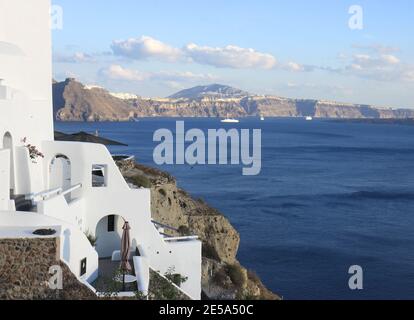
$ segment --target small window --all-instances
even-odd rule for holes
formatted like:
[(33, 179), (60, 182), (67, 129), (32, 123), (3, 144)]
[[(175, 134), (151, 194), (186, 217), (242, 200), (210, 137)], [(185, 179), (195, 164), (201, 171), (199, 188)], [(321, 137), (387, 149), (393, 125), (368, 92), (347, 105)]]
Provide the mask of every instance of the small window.
[(96, 188), (102, 187), (106, 187), (107, 185), (107, 166), (105, 165), (93, 165), (92, 168), (92, 186)]
[(81, 267), (80, 276), (82, 276), (86, 274), (87, 272), (87, 258), (83, 258), (85, 259), (81, 260)]
[(109, 216), (108, 217), (108, 232), (115, 232), (115, 215), (111, 215)]

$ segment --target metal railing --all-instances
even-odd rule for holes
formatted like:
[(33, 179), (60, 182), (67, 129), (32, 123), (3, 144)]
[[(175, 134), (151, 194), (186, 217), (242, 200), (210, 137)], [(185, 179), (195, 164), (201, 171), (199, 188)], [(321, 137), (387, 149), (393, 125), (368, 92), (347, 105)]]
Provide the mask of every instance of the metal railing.
[(179, 231), (179, 230), (173, 227), (160, 223), (156, 221), (152, 220), (152, 222), (157, 228), (160, 227), (160, 228), (170, 230), (178, 233)]
[(161, 236), (163, 237), (164, 241), (171, 242), (190, 241), (199, 239), (199, 237), (194, 235), (190, 236), (176, 236), (170, 235), (165, 233), (164, 230), (169, 230), (174, 232), (178, 234), (180, 233), (180, 230), (176, 228), (160, 223), (156, 221), (152, 220), (152, 222)]
[(164, 238), (164, 241), (171, 242), (189, 241), (194, 240), (198, 240), (198, 236), (182, 236), (180, 237), (170, 237)]
[(59, 194), (64, 196), (73, 192), (77, 190), (82, 188), (82, 184), (80, 183), (76, 185), (75, 185), (64, 191)]
[(60, 195), (64, 196), (69, 194), (83, 187), (81, 183), (78, 184), (73, 186), (66, 190), (64, 190), (61, 188), (62, 187), (49, 190), (34, 194), (26, 195), (24, 199), (29, 200), (35, 202), (45, 201), (52, 198)]
[(62, 188), (57, 188), (49, 190), (34, 194), (26, 195), (25, 198), (26, 200), (30, 200), (35, 202), (44, 201), (52, 197), (59, 195), (63, 190)]

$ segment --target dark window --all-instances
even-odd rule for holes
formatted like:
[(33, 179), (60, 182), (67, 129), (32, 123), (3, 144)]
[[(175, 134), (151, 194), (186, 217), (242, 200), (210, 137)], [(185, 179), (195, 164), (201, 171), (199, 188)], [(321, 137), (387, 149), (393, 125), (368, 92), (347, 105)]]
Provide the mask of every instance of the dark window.
[(105, 165), (93, 165), (92, 168), (92, 186), (97, 188), (102, 187), (106, 187), (107, 185), (107, 166)]
[(87, 270), (87, 258), (83, 258), (85, 259), (81, 260), (81, 269), (80, 276), (82, 276), (86, 274)]
[(115, 230), (115, 217), (114, 215), (110, 215), (109, 217), (108, 215), (108, 232), (114, 232)]

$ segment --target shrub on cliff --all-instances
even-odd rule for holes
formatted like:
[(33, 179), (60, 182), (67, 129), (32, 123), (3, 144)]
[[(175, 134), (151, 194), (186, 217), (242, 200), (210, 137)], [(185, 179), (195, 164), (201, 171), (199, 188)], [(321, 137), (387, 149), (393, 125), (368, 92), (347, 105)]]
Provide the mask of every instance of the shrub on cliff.
[(191, 229), (190, 231), (189, 227), (183, 225), (178, 228), (178, 232), (180, 235), (181, 236), (191, 236), (192, 234)]
[(229, 276), (232, 282), (235, 286), (235, 287), (239, 289), (242, 288), (245, 283), (245, 276), (243, 271), (240, 265), (236, 264), (232, 265), (227, 265), (226, 270), (227, 268), (227, 273)]
[(133, 184), (138, 187), (149, 188), (151, 188), (152, 185), (150, 180), (146, 177), (142, 175), (135, 175), (135, 176), (128, 178), (129, 182)]

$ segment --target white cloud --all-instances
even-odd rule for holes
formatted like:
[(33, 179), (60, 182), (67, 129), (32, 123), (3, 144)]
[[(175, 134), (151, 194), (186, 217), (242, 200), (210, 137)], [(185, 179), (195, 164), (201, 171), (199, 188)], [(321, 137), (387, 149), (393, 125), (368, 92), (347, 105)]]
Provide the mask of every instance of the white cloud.
[(395, 65), (400, 63), (400, 60), (396, 57), (392, 55), (386, 54), (382, 55), (381, 55), (380, 59), (384, 62), (388, 63), (389, 64)]
[(217, 79), (218, 78), (210, 74), (201, 74), (189, 72), (174, 72), (160, 71), (162, 72), (153, 73), (151, 77), (154, 79), (158, 79), (168, 81), (191, 81), (195, 82), (200, 81), (212, 81)]
[(318, 67), (308, 65), (304, 65), (294, 62), (289, 62), (283, 66), (283, 69), (294, 72), (309, 72), (313, 71)]
[(144, 81), (148, 76), (147, 74), (134, 70), (123, 68), (122, 66), (118, 65), (112, 65), (107, 68), (101, 70), (100, 73), (102, 75), (109, 79), (114, 80), (140, 81)]
[(95, 58), (91, 55), (86, 53), (81, 52), (77, 52), (75, 53), (70, 55), (56, 54), (54, 57), (54, 61), (58, 63), (91, 63), (96, 62)]
[(248, 68), (256, 68), (271, 69), (277, 65), (277, 60), (273, 55), (259, 52), (253, 49), (230, 45), (223, 47), (216, 47), (200, 46), (191, 43), (181, 49), (172, 46), (148, 36), (143, 36), (139, 38), (131, 38), (127, 40), (114, 40), (111, 47), (114, 55), (123, 57), (135, 60), (156, 59), (163, 61), (172, 62), (182, 61), (187, 62), (191, 62), (223, 68), (235, 68), (239, 69)]
[(400, 48), (396, 47), (389, 46), (385, 46), (380, 44), (371, 44), (367, 45), (355, 44), (351, 47), (355, 49), (367, 51), (372, 53), (381, 54), (388, 54), (400, 52)]
[(137, 70), (125, 68), (119, 65), (112, 65), (107, 68), (105, 68), (100, 71), (100, 75), (106, 78), (106, 79), (115, 80), (133, 81), (138, 82), (149, 80), (154, 80), (173, 83), (176, 82), (188, 82), (207, 81), (211, 81), (217, 79), (213, 75), (207, 74), (198, 74), (190, 72), (171, 72), (167, 71), (153, 72), (142, 72)]
[(365, 78), (383, 81), (413, 81), (412, 72), (414, 66), (402, 63), (400, 59), (394, 55), (388, 54), (379, 54), (375, 55), (365, 54), (355, 54), (352, 59), (342, 72), (353, 75)]
[(406, 81), (410, 82), (414, 82), (414, 66), (413, 66), (406, 68), (402, 75), (403, 80)]
[(399, 65), (400, 61), (396, 56), (387, 54), (377, 55), (379, 56), (373, 56), (366, 54), (355, 54), (353, 57), (353, 64), (355, 64), (361, 67), (362, 68), (382, 68), (394, 65)]
[(184, 51), (188, 57), (199, 64), (210, 65), (221, 68), (235, 68), (239, 69), (248, 68), (254, 68), (271, 69), (277, 65), (277, 61), (275, 57), (270, 54), (263, 53), (250, 49), (242, 48), (237, 46), (229, 45), (225, 47), (217, 47), (199, 46), (195, 44), (188, 44), (184, 49)]
[(289, 62), (287, 65), (287, 68), (292, 71), (298, 72), (299, 71), (303, 71), (304, 69), (305, 68), (301, 65), (297, 63), (293, 62)]
[(173, 47), (151, 37), (143, 36), (139, 38), (131, 38), (127, 40), (117, 40), (113, 42), (111, 47), (115, 55), (125, 57), (136, 60), (141, 60), (151, 58), (156, 58), (162, 60), (173, 62), (182, 59), (182, 54), (181, 50)]

